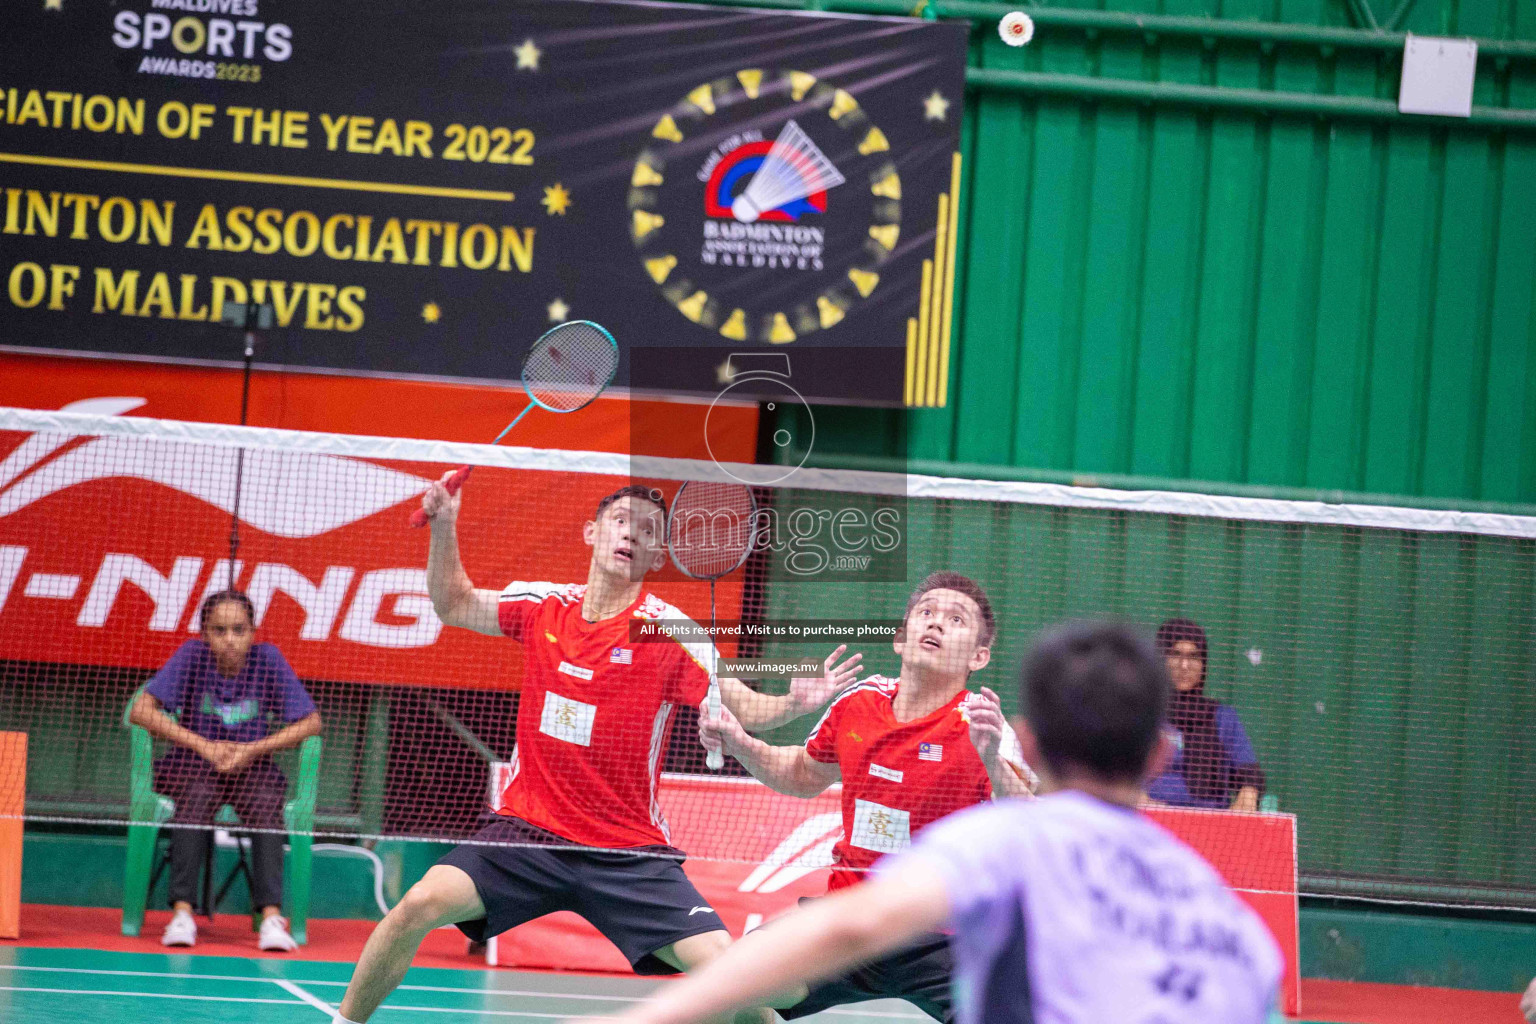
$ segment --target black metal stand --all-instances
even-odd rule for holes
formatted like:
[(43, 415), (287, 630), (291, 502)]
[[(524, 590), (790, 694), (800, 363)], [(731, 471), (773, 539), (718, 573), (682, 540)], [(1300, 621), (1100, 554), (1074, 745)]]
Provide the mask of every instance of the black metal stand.
[[(274, 313), (272, 305), (226, 303), (222, 312), (223, 323), (244, 330), (243, 371), (239, 425), (247, 426), (254, 355), (258, 341), (257, 328), (272, 326)], [(238, 554), (240, 543), (240, 514), (243, 479), (244, 449), (238, 449), (229, 541), (230, 550), (227, 589), (235, 590), (238, 578)]]

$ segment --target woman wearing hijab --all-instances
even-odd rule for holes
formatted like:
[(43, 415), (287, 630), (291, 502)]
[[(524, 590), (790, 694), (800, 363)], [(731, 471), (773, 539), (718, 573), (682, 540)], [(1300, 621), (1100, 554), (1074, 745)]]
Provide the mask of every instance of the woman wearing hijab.
[(1167, 717), (1175, 745), (1175, 754), (1167, 769), (1148, 786), (1147, 795), (1152, 802), (1171, 805), (1256, 811), (1265, 786), (1264, 774), (1236, 711), (1204, 695), (1208, 649), (1206, 634), (1200, 625), (1188, 619), (1176, 618), (1164, 622), (1156, 632), (1156, 643), (1166, 660), (1173, 686)]

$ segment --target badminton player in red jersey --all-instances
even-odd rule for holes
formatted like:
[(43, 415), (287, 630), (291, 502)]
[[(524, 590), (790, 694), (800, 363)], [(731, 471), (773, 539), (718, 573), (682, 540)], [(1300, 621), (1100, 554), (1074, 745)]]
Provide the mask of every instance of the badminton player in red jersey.
[[(586, 585), (514, 582), (501, 591), (474, 588), (460, 561), (455, 523), (461, 499), (444, 488), (449, 473), (426, 493), (422, 505), (432, 520), (427, 583), (435, 610), (443, 623), (520, 641), (525, 655), (513, 776), (501, 800), (503, 810), (473, 838), (433, 866), (372, 932), (334, 1020), (364, 1023), (400, 981), (426, 932), (451, 922), (476, 942), (558, 909), (578, 912), (618, 946), (639, 974), (669, 974), (700, 966), (724, 951), (731, 940), (718, 916), (685, 876), (655, 795), (674, 707), (705, 701), (708, 646), (662, 642), (631, 643), (632, 620), (682, 619), (685, 615), (643, 589), (644, 575), (664, 565), (664, 507), (658, 493), (630, 485), (603, 499), (582, 534), (592, 551)], [(817, 708), (858, 674), (859, 655), (837, 664), (842, 648), (827, 659), (824, 677), (793, 680), (790, 693), (777, 697), (759, 694), (735, 679), (720, 679), (723, 704), (748, 729), (767, 729)], [(770, 1011), (746, 1011), (744, 1019), (771, 1021)]]
[[(842, 780), (843, 836), (835, 847), (829, 892), (855, 885), (881, 856), (905, 849), (918, 832), (940, 818), (993, 797), (1028, 796), (1034, 779), (994, 692), (966, 688), (970, 674), (987, 666), (997, 626), (986, 594), (973, 580), (955, 572), (935, 572), (926, 577), (909, 599), (901, 635), (893, 643), (902, 660), (899, 679), (871, 676), (836, 697), (803, 746), (771, 746), (749, 735), (738, 722), (723, 715), (718, 722), (701, 719), (700, 736), (707, 748), (722, 747), (767, 786), (787, 794), (809, 798)], [(935, 932), (913, 946), (810, 989), (799, 1002), (778, 1012), (787, 1019), (801, 1018), (837, 1005), (881, 998), (903, 998), (945, 1024), (955, 1020), (950, 994), (952, 964), (947, 937)]]

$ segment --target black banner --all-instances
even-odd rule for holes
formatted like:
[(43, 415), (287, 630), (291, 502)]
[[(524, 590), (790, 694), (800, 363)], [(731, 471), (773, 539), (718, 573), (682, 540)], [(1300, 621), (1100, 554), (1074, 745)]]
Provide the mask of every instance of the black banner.
[(5, 5), (0, 57), (0, 346), (219, 361), (239, 359), (240, 334), (218, 323), (223, 302), (271, 302), (279, 323), (258, 360), (287, 366), (462, 378), (513, 379), (526, 346), (553, 323), (581, 317), (605, 324), (636, 359), (619, 384), (715, 395), (731, 352), (788, 352), (795, 389), (809, 400), (923, 404), (949, 354), (949, 305), (966, 27), (910, 20), (581, 0), (303, 2), (288, 0), (19, 0)]

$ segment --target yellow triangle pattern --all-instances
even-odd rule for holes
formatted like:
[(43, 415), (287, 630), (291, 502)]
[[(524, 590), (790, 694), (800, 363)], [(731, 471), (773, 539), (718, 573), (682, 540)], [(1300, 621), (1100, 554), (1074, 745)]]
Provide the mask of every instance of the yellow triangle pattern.
[(878, 284), (879, 277), (877, 273), (856, 268), (849, 268), (848, 277), (852, 281), (862, 297), (867, 298)]
[(677, 264), (677, 258), (669, 253), (662, 256), (646, 260), (645, 265), (656, 284), (660, 285), (665, 282), (671, 271)]
[(868, 234), (889, 251), (894, 251), (899, 237), (900, 227), (898, 224), (871, 226)]
[(701, 319), (704, 307), (708, 299), (707, 293), (700, 289), (688, 298), (678, 303), (677, 307), (687, 318), (696, 323)]
[(654, 127), (652, 133), (653, 137), (676, 143), (682, 141), (683, 137), (672, 116), (668, 114), (663, 116)]
[(688, 94), (687, 98), (708, 115), (713, 115), (715, 111), (715, 105), (711, 85), (707, 83), (698, 87)]
[(732, 313), (720, 330), (720, 334), (729, 339), (737, 341), (746, 340), (745, 315), (743, 309), (737, 308)]
[(817, 303), (819, 314), (820, 324), (823, 329), (830, 328), (842, 320), (846, 315), (844, 310), (835, 304), (827, 296), (818, 296)]
[(773, 316), (772, 322), (768, 336), (769, 341), (776, 344), (782, 344), (793, 342), (796, 338), (796, 334), (788, 322), (786, 315), (782, 312), (776, 312)]
[(806, 94), (817, 82), (815, 77), (806, 73), (792, 70), (789, 74), (791, 86), (791, 96), (796, 101), (802, 100)]
[(662, 184), (664, 180), (662, 175), (649, 165), (642, 162), (637, 162), (631, 180), (632, 187), (658, 186)]
[(664, 224), (664, 217), (644, 210), (636, 209), (633, 215), (633, 229), (637, 239), (642, 239)]
[(857, 100), (845, 90), (839, 89), (835, 91), (832, 105), (829, 111), (829, 115), (833, 120), (837, 120), (858, 108)]
[(872, 127), (858, 147), (858, 152), (862, 155), (868, 156), (876, 152), (888, 151), (890, 147), (887, 139), (878, 127)]
[(899, 175), (893, 171), (873, 185), (871, 190), (874, 195), (898, 201), (901, 197), (901, 189)]
[(754, 69), (745, 69), (737, 72), (737, 77), (749, 99), (755, 99), (759, 96), (763, 74), (762, 70)]

